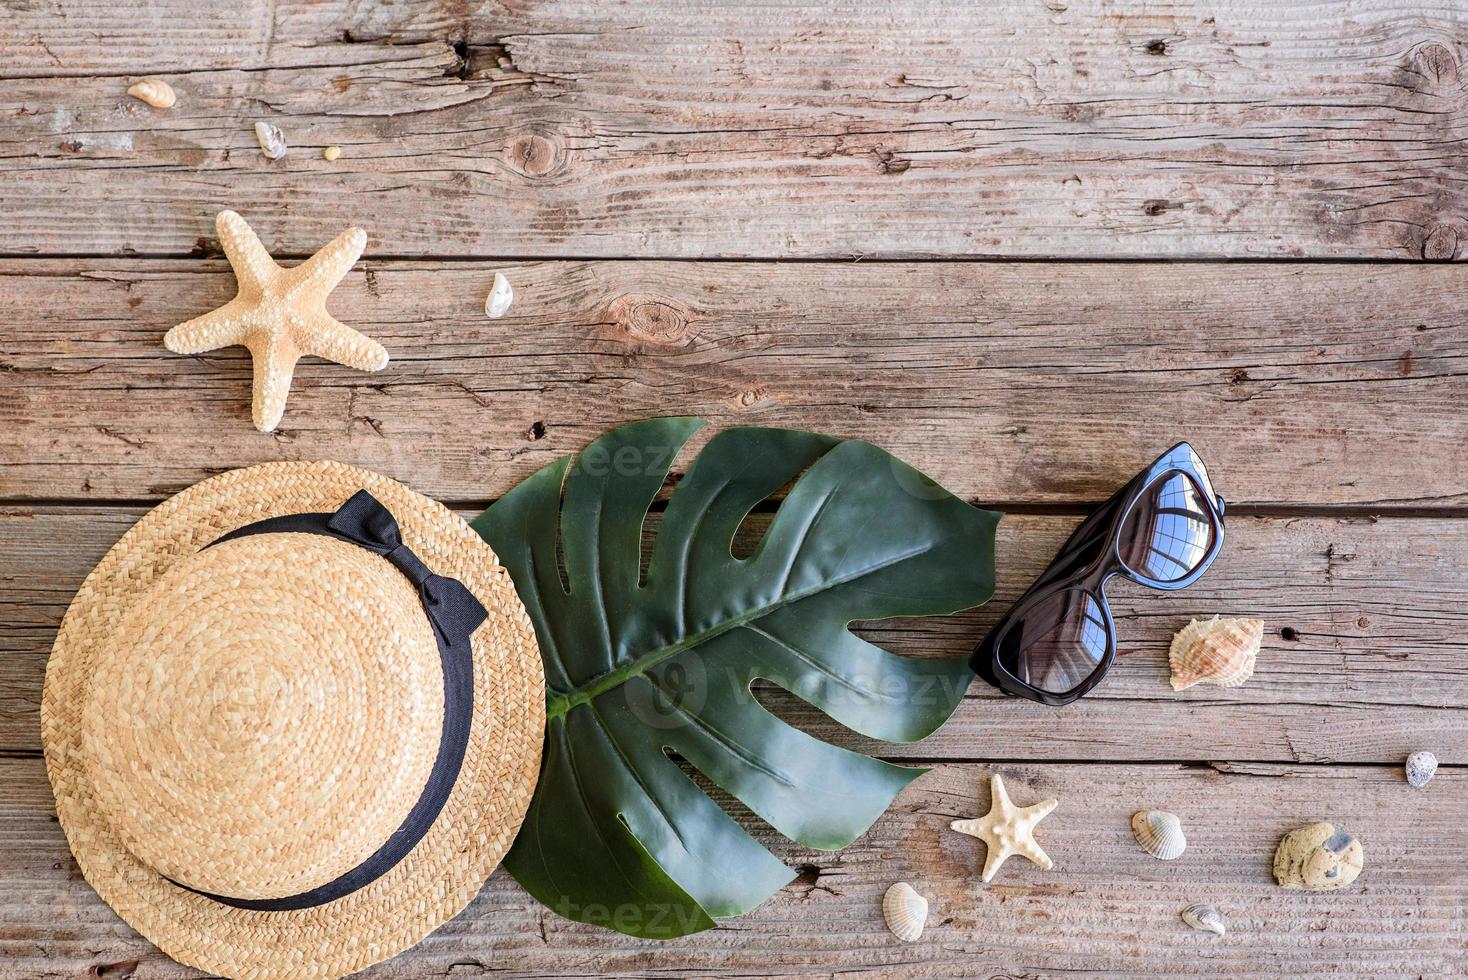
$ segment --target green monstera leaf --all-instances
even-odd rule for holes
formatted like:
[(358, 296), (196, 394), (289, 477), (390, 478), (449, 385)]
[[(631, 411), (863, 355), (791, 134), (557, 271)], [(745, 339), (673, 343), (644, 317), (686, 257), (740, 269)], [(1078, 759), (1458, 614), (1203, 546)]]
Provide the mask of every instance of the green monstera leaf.
[[(683, 417), (633, 423), (601, 437), (576, 458), (547, 465), (473, 522), (510, 572), (537, 631), (547, 678), (547, 730), (539, 787), (505, 865), (530, 894), (560, 914), (646, 938), (672, 938), (711, 927), (714, 917), (747, 913), (792, 879), (791, 871), (727, 815), (670, 756), (680, 757), (785, 836), (813, 848), (840, 849), (862, 834), (921, 769), (897, 766), (828, 744), (775, 718), (750, 693), (757, 677), (786, 689), (856, 732), (888, 741), (914, 741), (932, 733), (954, 710), (973, 675), (962, 661), (906, 658), (885, 651), (849, 632), (851, 621), (954, 612), (987, 601), (993, 590), (993, 533), (1000, 515), (972, 508), (872, 444), (789, 430), (737, 427), (714, 436), (670, 497), (643, 574), (643, 523), (679, 449), (703, 422)], [(751, 555), (737, 559), (730, 548), (750, 509), (797, 478)]]

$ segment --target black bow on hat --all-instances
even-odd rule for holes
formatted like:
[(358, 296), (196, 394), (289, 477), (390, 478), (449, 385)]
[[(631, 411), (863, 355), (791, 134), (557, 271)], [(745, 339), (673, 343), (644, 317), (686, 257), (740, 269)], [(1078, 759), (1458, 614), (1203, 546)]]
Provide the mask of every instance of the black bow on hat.
[(327, 520), (327, 527), (338, 536), (383, 556), (402, 572), (417, 589), (424, 608), (434, 628), (450, 646), (457, 646), (468, 641), (471, 634), (487, 617), (486, 610), (466, 587), (458, 580), (434, 574), (402, 541), (400, 527), (390, 512), (366, 490), (359, 490)]

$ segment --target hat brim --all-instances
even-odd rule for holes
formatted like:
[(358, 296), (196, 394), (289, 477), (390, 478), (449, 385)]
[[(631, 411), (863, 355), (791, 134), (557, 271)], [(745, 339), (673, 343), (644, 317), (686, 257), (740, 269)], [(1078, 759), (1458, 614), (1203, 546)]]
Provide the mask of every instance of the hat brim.
[[(486, 542), (447, 508), (384, 476), (335, 462), (280, 462), (230, 471), (190, 487), (148, 513), (120, 539), (85, 580), (64, 618), (47, 667), (41, 712), (43, 748), (60, 821), (81, 871), (98, 894), (131, 926), (175, 960), (214, 973), (255, 978), (337, 978), (386, 959), (412, 946), (467, 906), (510, 847), (534, 793), (544, 732), (544, 679), (533, 628), (510, 578)], [(137, 860), (120, 842), (88, 779), (82, 723), (96, 650), (131, 604), (172, 564), (228, 532), (271, 516), (332, 511), (358, 490), (367, 489), (394, 514), (407, 545), (435, 572), (461, 580), (489, 613), (474, 635), (474, 713), (466, 756), (453, 791), (433, 826), (405, 859), (376, 881), (337, 901), (301, 911), (259, 912), (229, 907), (179, 887)]]

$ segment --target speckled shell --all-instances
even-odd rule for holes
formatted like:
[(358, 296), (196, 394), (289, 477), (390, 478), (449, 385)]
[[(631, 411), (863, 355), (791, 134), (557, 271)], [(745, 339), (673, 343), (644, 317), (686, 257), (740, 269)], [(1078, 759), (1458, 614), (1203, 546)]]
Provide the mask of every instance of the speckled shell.
[(887, 926), (896, 937), (905, 942), (914, 942), (921, 936), (927, 919), (928, 901), (905, 882), (898, 882), (888, 887), (883, 900), (883, 911)]
[(1208, 683), (1227, 688), (1240, 686), (1251, 677), (1262, 641), (1264, 623), (1257, 619), (1231, 618), (1226, 619), (1216, 616), (1209, 620), (1195, 620), (1176, 634), (1170, 646), (1171, 685), (1176, 692), (1200, 683)]
[(1194, 904), (1183, 909), (1180, 914), (1183, 921), (1194, 929), (1211, 932), (1221, 936), (1226, 934), (1226, 926), (1223, 918), (1217, 909), (1210, 905)]
[(1423, 788), (1434, 776), (1438, 766), (1438, 761), (1433, 753), (1426, 751), (1419, 751), (1411, 754), (1405, 762), (1405, 773), (1409, 784), (1416, 788)]
[(1359, 841), (1335, 828), (1331, 823), (1322, 821), (1299, 828), (1285, 835), (1278, 846), (1274, 860), (1273, 871), (1278, 884), (1287, 889), (1318, 891), (1333, 891), (1351, 884), (1361, 872), (1364, 860), (1363, 848)]
[(1162, 811), (1139, 811), (1132, 817), (1131, 826), (1138, 842), (1145, 851), (1161, 860), (1174, 860), (1184, 852), (1186, 843), (1179, 818), (1170, 812)]

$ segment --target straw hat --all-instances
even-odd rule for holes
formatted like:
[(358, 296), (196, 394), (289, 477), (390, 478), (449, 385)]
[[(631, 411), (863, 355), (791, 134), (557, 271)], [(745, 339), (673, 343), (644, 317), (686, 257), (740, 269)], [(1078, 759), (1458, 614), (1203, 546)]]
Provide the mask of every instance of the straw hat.
[(67, 613), (48, 664), (42, 708), (42, 741), (61, 823), (85, 878), (122, 918), (173, 958), (208, 971), (247, 978), (338, 977), (397, 954), (461, 911), (508, 850), (534, 792), (544, 728), (544, 677), (532, 627), (509, 577), (488, 545), (448, 509), (387, 478), (340, 463), (270, 463), (225, 473), (189, 488), (151, 511), (121, 538), (86, 579)]

